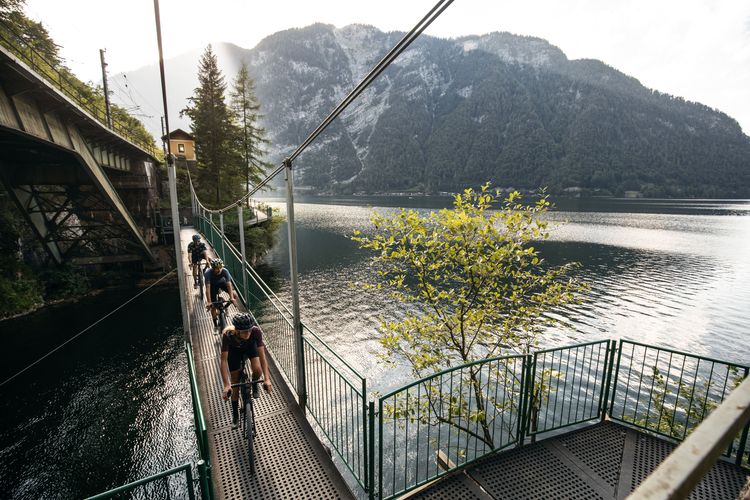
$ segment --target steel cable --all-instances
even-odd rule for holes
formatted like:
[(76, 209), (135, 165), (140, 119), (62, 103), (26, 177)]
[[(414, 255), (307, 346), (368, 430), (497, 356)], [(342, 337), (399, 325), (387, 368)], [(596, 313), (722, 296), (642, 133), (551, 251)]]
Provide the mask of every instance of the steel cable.
[[(329, 114), (297, 148), (287, 159), (292, 162), (356, 99), (384, 70), (420, 36), (423, 32), (454, 0), (439, 0), (425, 16), (394, 46), (358, 84)], [(285, 168), (285, 161), (249, 192), (231, 204), (221, 209), (214, 210), (208, 209), (196, 198), (201, 208), (211, 213), (221, 213), (242, 204), (266, 185)]]

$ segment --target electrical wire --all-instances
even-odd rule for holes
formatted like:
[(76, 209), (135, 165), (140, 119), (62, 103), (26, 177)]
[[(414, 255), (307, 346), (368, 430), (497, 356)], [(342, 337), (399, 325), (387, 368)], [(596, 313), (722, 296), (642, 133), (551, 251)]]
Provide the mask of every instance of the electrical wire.
[(151, 285), (134, 296), (101, 318), (78, 333), (35, 361), (31, 363), (7, 379), (0, 383), (0, 388), (49, 356), (77, 338), (113, 314), (121, 309), (156, 285), (170, 275), (176, 271), (176, 268), (168, 272)]
[(455, 0), (439, 0), (433, 7), (376, 65), (359, 83), (331, 112), (296, 149), (288, 158), (263, 180), (257, 184), (251, 191), (233, 203), (221, 209), (215, 210), (208, 209), (198, 200), (199, 206), (209, 213), (219, 213), (227, 211), (243, 203), (267, 184), (286, 167), (288, 161), (291, 164), (333, 121), (402, 53), (414, 42), (433, 21), (439, 17), (442, 13)]

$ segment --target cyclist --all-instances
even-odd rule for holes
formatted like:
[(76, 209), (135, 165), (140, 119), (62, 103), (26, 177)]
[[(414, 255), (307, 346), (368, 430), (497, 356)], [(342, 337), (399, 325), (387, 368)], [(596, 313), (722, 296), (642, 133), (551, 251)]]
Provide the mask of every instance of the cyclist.
[(235, 307), (238, 305), (237, 295), (233, 288), (229, 271), (223, 267), (223, 261), (218, 258), (211, 261), (211, 268), (205, 272), (205, 290), (207, 302), (206, 309), (210, 310), (215, 328), (219, 327), (218, 320), (218, 311), (212, 303), (217, 301), (219, 293), (223, 290), (228, 294)]
[[(237, 428), (239, 420), (239, 387), (232, 388), (230, 384), (235, 384), (239, 382), (240, 370), (245, 359), (249, 357), (251, 364), (252, 380), (258, 380), (262, 374), (264, 390), (270, 394), (272, 387), (270, 374), (266, 357), (262, 331), (250, 313), (239, 313), (232, 318), (232, 325), (226, 327), (222, 335), (221, 360), (221, 373), (223, 384), (223, 390), (222, 394), (225, 401), (231, 394), (232, 406), (232, 428)], [(252, 398), (259, 398), (258, 384), (254, 384), (252, 388)]]
[(189, 256), (189, 263), (192, 267), (194, 282), (194, 288), (199, 287), (198, 276), (201, 260), (205, 259), (210, 262), (207, 253), (207, 249), (205, 245), (201, 240), (200, 235), (194, 234), (192, 237), (192, 242), (188, 245), (187, 249)]

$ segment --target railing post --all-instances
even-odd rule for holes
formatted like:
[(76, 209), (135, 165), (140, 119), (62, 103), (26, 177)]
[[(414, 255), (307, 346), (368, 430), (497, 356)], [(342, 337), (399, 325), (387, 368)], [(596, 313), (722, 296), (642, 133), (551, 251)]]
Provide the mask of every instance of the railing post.
[(201, 459), (197, 463), (198, 472), (201, 489), (201, 496), (202, 500), (211, 500), (213, 496), (212, 486), (210, 480), (210, 472), (207, 464), (205, 460)]
[[(369, 481), (368, 486), (369, 492), (369, 499), (373, 500), (375, 497), (375, 428), (374, 421), (375, 415), (375, 407), (374, 402), (370, 401), (369, 404), (369, 411), (367, 417), (369, 424), (368, 428), (369, 452), (369, 459), (368, 463), (369, 473)], [(382, 454), (382, 446), (381, 448), (381, 456)]]
[(368, 408), (367, 401), (367, 390), (366, 379), (362, 378), (362, 400), (363, 408), (362, 406), (363, 414), (362, 420), (363, 430), (362, 428), (363, 436), (363, 451), (364, 465), (363, 469), (364, 477), (364, 484), (366, 488), (369, 488), (368, 473), (369, 475), (369, 469), (368, 440), (369, 437), (368, 432), (368, 416), (367, 412)]
[(297, 266), (296, 239), (296, 232), (294, 218), (293, 183), (292, 161), (288, 158), (284, 160), (287, 194), (286, 198), (287, 206), (287, 210), (289, 245), (290, 268), (295, 341), (297, 380), (297, 387), (300, 407), (305, 411), (307, 396), (305, 376), (305, 370), (304, 353), (302, 335), (302, 326), (300, 318), (299, 293)]
[(522, 446), (525, 439), (526, 425), (529, 409), (528, 411), (529, 401), (529, 392), (533, 390), (533, 380), (531, 380), (532, 362), (532, 355), (523, 355), (522, 377), (520, 393), (521, 391), (521, 398), (518, 418), (517, 435), (517, 446)]
[(608, 410), (611, 413), (614, 406), (614, 398), (615, 400), (617, 382), (622, 355), (623, 345), (623, 340), (620, 338), (619, 344), (613, 340), (613, 345), (614, 351), (610, 362), (611, 366), (614, 362), (614, 356), (617, 355), (617, 361), (614, 368), (610, 367), (611, 380), (608, 384), (608, 388), (610, 389), (611, 393)]
[(604, 377), (602, 391), (603, 389), (603, 397), (600, 393), (600, 415), (601, 421), (605, 421), (607, 412), (609, 408), (608, 404), (609, 402), (610, 387), (612, 383), (612, 372), (614, 364), (614, 358), (617, 351), (616, 345), (616, 341), (610, 340), (607, 345), (607, 355), (605, 359), (605, 366), (606, 370)]
[[(738, 446), (736, 461), (736, 466), (742, 466), (743, 459), (745, 452), (745, 447), (747, 443), (748, 438), (748, 434), (750, 430), (750, 422), (746, 424), (742, 432)], [(747, 379), (750, 372), (749, 368), (745, 368), (744, 373), (744, 379)], [(748, 461), (750, 464), (750, 453), (748, 456)]]
[(181, 239), (176, 184), (176, 171), (171, 155), (168, 159), (168, 176), (170, 200), (172, 219), (173, 236), (175, 251), (175, 255), (178, 278), (178, 282), (183, 331), (187, 342), (191, 342), (189, 315), (187, 311), (185, 292), (185, 279), (183, 265), (183, 259), (181, 253)]
[(219, 213), (220, 220), (221, 242), (221, 258), (225, 261), (225, 265), (226, 267), (225, 239), (224, 222), (223, 211)]
[(193, 479), (192, 471), (191, 466), (188, 465), (185, 469), (186, 477), (188, 492), (188, 496), (190, 500), (195, 500), (195, 495)]
[(239, 233), (241, 256), (241, 265), (243, 284), (243, 295), (246, 307), (249, 309), (249, 303), (247, 277), (247, 273), (245, 268), (246, 264), (246, 252), (244, 230), (243, 207), (241, 202), (237, 206), (238, 211)]

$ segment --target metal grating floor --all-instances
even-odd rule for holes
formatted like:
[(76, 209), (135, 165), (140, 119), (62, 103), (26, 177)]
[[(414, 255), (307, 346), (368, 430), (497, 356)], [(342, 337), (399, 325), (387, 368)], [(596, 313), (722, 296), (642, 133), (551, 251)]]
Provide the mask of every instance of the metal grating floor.
[[(585, 499), (623, 499), (641, 483), (676, 446), (663, 440), (611, 422), (605, 422), (486, 458), (463, 472), (451, 475), (413, 496), (428, 499), (466, 498), (499, 499), (543, 499), (552, 498)], [(690, 499), (735, 499), (750, 475), (747, 471), (727, 462), (718, 462), (706, 475), (690, 495)]]
[[(320, 499), (353, 498), (343, 479), (302, 413), (273, 362), (269, 359), (273, 389), (270, 395), (261, 390), (261, 396), (256, 402), (256, 410), (258, 433), (256, 441), (257, 476), (250, 476), (246, 445), (243, 440), (241, 429), (231, 430), (231, 404), (221, 398), (220, 351), (220, 336), (214, 332), (212, 322), (197, 289), (192, 288), (192, 277), (187, 269), (188, 307), (199, 388), (209, 432), (213, 484), (216, 497), (220, 499), (244, 499), (281, 498)], [(195, 231), (182, 229), (182, 239), (187, 242)], [(228, 311), (230, 317), (237, 311), (232, 305)], [(183, 254), (184, 262), (188, 258)]]

